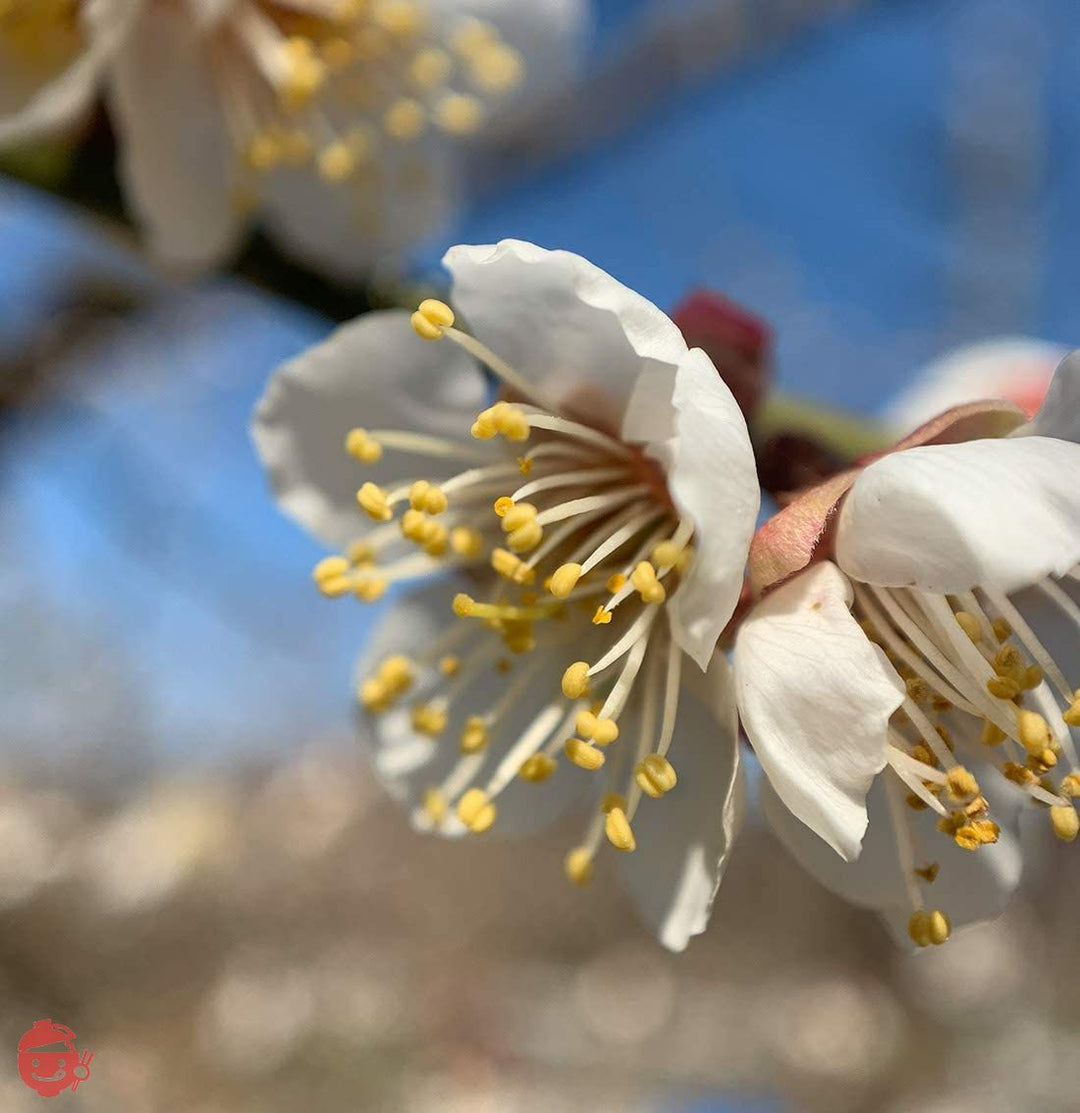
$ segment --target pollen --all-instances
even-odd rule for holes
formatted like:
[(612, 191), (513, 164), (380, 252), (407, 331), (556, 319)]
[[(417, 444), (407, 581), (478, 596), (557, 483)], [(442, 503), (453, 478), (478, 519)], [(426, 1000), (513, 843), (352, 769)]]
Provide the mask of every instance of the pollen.
[(623, 808), (616, 806), (607, 811), (605, 822), (605, 833), (608, 840), (616, 849), (625, 852), (631, 852), (636, 849), (636, 843), (631, 825)]
[(920, 910), (912, 914), (908, 926), (908, 933), (913, 942), (920, 947), (943, 944), (948, 940), (951, 930), (951, 926), (947, 916), (939, 910), (930, 911)]
[(418, 704), (412, 709), (411, 720), (413, 728), (416, 732), (430, 737), (436, 737), (446, 729), (448, 715), (445, 709), (433, 704)]
[(1049, 747), (1052, 739), (1048, 723), (1042, 715), (1036, 712), (1020, 708), (1017, 712), (1017, 727), (1020, 741), (1031, 756), (1038, 756)]
[(347, 180), (356, 171), (357, 157), (345, 140), (338, 140), (325, 147), (318, 155), (317, 166), (320, 177), (329, 184), (339, 184)]
[(417, 480), (410, 488), (409, 495), (410, 505), (413, 509), (422, 511), (429, 515), (438, 515), (446, 511), (448, 507), (448, 498), (440, 487), (425, 480)]
[(657, 753), (652, 753), (634, 767), (634, 775), (635, 781), (642, 792), (654, 799), (662, 797), (677, 785), (677, 774), (667, 758)]
[(422, 804), (424, 811), (435, 826), (439, 826), (445, 818), (447, 811), (447, 803), (443, 794), (436, 788), (430, 788), (425, 791)]
[(527, 782), (538, 784), (547, 780), (556, 772), (557, 765), (553, 757), (545, 753), (538, 753), (532, 755), (523, 762), (518, 771), (519, 777)]
[(565, 599), (570, 595), (582, 576), (582, 564), (570, 562), (562, 565), (552, 574), (549, 590), (551, 594), (560, 599)]
[(651, 554), (654, 564), (659, 568), (665, 568), (674, 567), (678, 562), (682, 549), (673, 542), (669, 540), (658, 543), (653, 549)]
[(1080, 695), (1077, 695), (1072, 701), (1070, 706), (1063, 714), (1063, 719), (1069, 726), (1080, 727)]
[(357, 500), (360, 506), (372, 520), (383, 522), (391, 520), (393, 516), (388, 500), (386, 492), (374, 483), (366, 482), (359, 490), (357, 494)]
[(583, 661), (579, 661), (570, 665), (565, 671), (562, 678), (562, 691), (564, 696), (569, 699), (580, 699), (588, 693), (588, 678), (589, 664)]
[(605, 764), (605, 755), (594, 746), (575, 737), (571, 737), (564, 743), (564, 753), (569, 760), (580, 768), (590, 771), (595, 771)]
[(586, 886), (592, 881), (594, 874), (592, 852), (586, 847), (578, 847), (571, 850), (566, 856), (564, 862), (564, 869), (567, 879), (577, 886)]
[(489, 801), (487, 794), (478, 788), (472, 788), (465, 792), (460, 799), (457, 806), (457, 814), (462, 823), (472, 831), (477, 834), (485, 832), (493, 825), (497, 815), (497, 810), (495, 805)]
[(1073, 804), (1064, 805), (1052, 806), (1049, 810), (1052, 829), (1059, 840), (1071, 844), (1080, 832), (1080, 818)]
[(318, 562), (312, 572), (312, 577), (321, 593), (329, 597), (335, 597), (345, 594), (351, 589), (352, 583), (349, 574), (351, 570), (349, 562), (341, 556), (329, 556)]
[(1010, 677), (995, 676), (986, 681), (986, 688), (991, 695), (1003, 700), (1013, 700), (1021, 692), (1020, 685)]
[(484, 719), (479, 716), (470, 716), (466, 721), (460, 737), (460, 748), (463, 753), (470, 754), (480, 753), (488, 746), (490, 739), (488, 727)]
[(955, 616), (957, 622), (972, 643), (979, 644), (982, 638), (982, 628), (978, 619), (973, 615), (967, 612), (959, 611)]
[(605, 747), (616, 741), (619, 736), (619, 727), (613, 718), (598, 718), (593, 722), (591, 736), (593, 741), (600, 746)]
[(483, 537), (479, 531), (465, 526), (459, 526), (451, 530), (449, 537), (450, 548), (456, 555), (470, 559), (476, 559), (482, 555), (484, 546)]
[[(414, 141), (422, 135), (426, 127), (427, 119), (423, 105), (416, 99), (409, 97), (401, 97), (392, 103), (386, 110), (383, 116), (383, 127), (389, 136), (403, 143)], [(438, 339), (441, 333), (437, 336), (421, 334), (426, 339)], [(413, 326), (417, 328), (414, 315)]]
[(374, 603), (381, 599), (388, 589), (388, 581), (384, 578), (372, 576), (362, 576), (355, 582), (354, 593), (357, 598), (366, 603)]
[(965, 767), (957, 766), (946, 773), (946, 782), (950, 795), (954, 800), (961, 801), (977, 795), (979, 791), (978, 781)]
[(665, 602), (666, 594), (664, 586), (659, 582), (655, 569), (649, 561), (640, 561), (631, 574), (631, 583), (638, 592), (643, 602), (647, 604), (659, 604)]
[(980, 740), (982, 744), (988, 747), (995, 747), (1000, 745), (1004, 742), (1006, 735), (1004, 731), (994, 723), (988, 719), (983, 721), (980, 736)]
[(441, 339), (444, 334), (444, 329), (453, 325), (455, 316), (450, 307), (443, 302), (436, 299), (426, 299), (421, 303), (416, 312), (412, 313), (411, 322), (412, 328), (422, 339), (433, 341)]
[(614, 573), (608, 577), (605, 583), (605, 587), (610, 593), (615, 594), (623, 589), (628, 581), (627, 575), (620, 573)]
[(353, 457), (366, 464), (372, 464), (380, 460), (383, 454), (382, 445), (365, 430), (361, 428), (353, 428), (346, 436), (346, 451)]
[(474, 612), (476, 605), (475, 601), (468, 595), (464, 593), (459, 593), (454, 596), (452, 604), (452, 608), (455, 614), (459, 617), (470, 617)]
[(433, 117), (435, 124), (444, 131), (452, 135), (463, 136), (474, 134), (480, 127), (483, 120), (483, 106), (478, 98), (467, 94), (451, 93), (442, 97), (435, 106)]
[(439, 660), (438, 667), (441, 674), (447, 677), (454, 677), (460, 672), (461, 666), (461, 659), (455, 655), (448, 655), (443, 657)]
[(612, 620), (612, 615), (610, 611), (606, 610), (604, 606), (601, 605), (596, 608), (591, 620), (592, 624), (597, 625), (604, 625), (609, 624)]
[(535, 569), (531, 568), (515, 554), (505, 549), (497, 548), (492, 551), (491, 558), (491, 566), (500, 576), (521, 586), (532, 584), (535, 579)]
[(428, 48), (417, 52), (410, 65), (410, 75), (416, 86), (423, 91), (429, 91), (437, 88), (446, 82), (453, 70), (453, 63), (445, 51), (437, 48)]

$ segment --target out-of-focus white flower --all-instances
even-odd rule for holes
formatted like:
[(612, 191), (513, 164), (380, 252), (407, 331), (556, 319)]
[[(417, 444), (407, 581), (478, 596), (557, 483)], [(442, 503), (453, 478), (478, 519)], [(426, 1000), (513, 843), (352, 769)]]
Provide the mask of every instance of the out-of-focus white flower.
[(254, 209), (295, 254), (338, 274), (356, 275), (413, 245), (442, 226), (457, 202), (459, 172), (471, 138), (528, 106), (569, 77), (575, 66), (587, 11), (586, 0), (0, 0), (0, 144), (47, 131), (74, 120), (103, 91), (120, 146), (120, 170), (127, 196), (153, 253), (168, 264), (188, 268), (216, 265), (233, 252)]
[[(625, 882), (665, 944), (678, 950), (705, 925), (736, 826), (739, 775), (735, 711), (727, 661), (713, 649), (738, 600), (759, 498), (750, 443), (741, 411), (710, 362), (660, 310), (578, 256), (508, 240), (496, 246), (454, 247), (446, 256), (455, 303), (471, 330), (459, 331), (448, 305), (426, 301), (412, 319), (403, 312), (370, 313), (278, 371), (257, 410), (254, 437), (284, 510), (345, 554), (321, 561), (314, 575), (324, 594), (376, 599), (394, 582), (426, 577), (428, 584), (389, 609), (361, 665), (357, 692), (377, 771), (420, 829), (448, 835), (538, 826), (574, 802), (592, 801), (584, 838), (565, 860), (570, 879), (587, 883), (604, 842), (621, 851)], [(502, 383), (497, 402), (477, 363)], [(365, 530), (356, 500), (376, 525)]]
[[(1020, 807), (1043, 809), (1060, 839), (1073, 841), (1080, 826), (1072, 801), (1080, 792), (1074, 729), (1080, 725), (1080, 432), (1080, 358), (1062, 361), (1041, 411), (1026, 425), (1022, 411), (1002, 405), (969, 406), (943, 415), (890, 453), (802, 495), (759, 531), (751, 551), (751, 574), (758, 591), (772, 587), (742, 626), (736, 639), (735, 664), (742, 721), (767, 776), (765, 808), (795, 856), (822, 880), (857, 902), (879, 908), (919, 945), (943, 942), (952, 923), (967, 923), (997, 914), (1018, 880), (1021, 862), (1014, 834)], [(1047, 609), (1072, 629), (1071, 650), (1054, 655), (1037, 632)]]
[(951, 407), (986, 399), (1002, 399), (1016, 404), (1030, 416), (1041, 406), (1055, 369), (1067, 352), (1063, 346), (1027, 337), (1004, 337), (984, 341), (959, 348), (936, 360), (917, 375), (910, 386), (887, 406), (884, 417), (892, 429), (905, 430), (916, 428)]

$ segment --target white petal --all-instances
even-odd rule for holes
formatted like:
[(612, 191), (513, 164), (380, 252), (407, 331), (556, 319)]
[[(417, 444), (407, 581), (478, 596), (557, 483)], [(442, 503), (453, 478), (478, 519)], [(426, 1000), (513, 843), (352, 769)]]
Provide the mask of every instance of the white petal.
[(1041, 436), (918, 447), (887, 456), (871, 464), (859, 477), (846, 498), (839, 515), (836, 549), (838, 563), (852, 578), (884, 586), (915, 586), (934, 593), (956, 593), (981, 585), (1011, 592), (1036, 582), (1050, 573), (1063, 574), (1080, 560), (1080, 445)]
[(147, 6), (132, 28), (131, 37), (112, 68), (108, 87), (111, 116), (119, 134), (120, 170), (128, 199), (145, 233), (151, 253), (168, 266), (184, 269), (211, 267), (235, 251), (243, 225), (235, 205), (232, 172), (236, 156), (231, 147), (208, 58), (208, 41), (183, 7), (156, 3)]
[[(762, 807), (772, 827), (794, 858), (819, 882), (849, 902), (881, 912), (896, 940), (906, 946), (912, 946), (906, 927), (913, 910), (901, 870), (895, 833), (889, 814), (883, 779), (879, 777), (866, 799), (870, 821), (860, 858), (853, 862), (843, 862), (795, 820), (768, 783), (762, 783)], [(955, 929), (994, 917), (1003, 909), (1020, 880), (1022, 860), (1017, 840), (1008, 830), (1002, 830), (998, 843), (973, 852), (962, 850), (934, 828), (934, 815), (930, 812), (918, 813), (906, 811), (918, 865), (936, 861), (942, 867), (934, 884), (923, 887), (927, 907), (945, 911)]]
[[(303, 526), (333, 547), (341, 547), (362, 534), (370, 524), (356, 505), (356, 490), (366, 479), (377, 483), (408, 475), (418, 458), (428, 468), (428, 459), (386, 451), (380, 463), (361, 466), (344, 451), (345, 438), (350, 428), (392, 428), (451, 436), (467, 442), (470, 423), (486, 399), (486, 385), (470, 359), (452, 344), (422, 342), (411, 329), (407, 311), (370, 312), (334, 332), (329, 338), (276, 370), (254, 414), (253, 439), (282, 508)], [(438, 461), (453, 470), (454, 461)]]
[(264, 208), (267, 230), (298, 260), (337, 279), (348, 281), (367, 276), (378, 264), (399, 261), (404, 254), (447, 226), (460, 203), (459, 152), (437, 148), (393, 151), (381, 155), (371, 177), (362, 176), (338, 185), (327, 185), (308, 167), (295, 170), (284, 169), (269, 176), (264, 186)]
[(60, 71), (42, 74), (38, 66), (28, 62), (0, 40), (0, 144), (9, 144), (58, 129), (72, 122), (90, 106), (105, 69), (122, 44), (134, 14), (141, 5), (141, 0), (89, 0), (81, 14), (81, 27), (87, 37), (85, 44)]
[(918, 374), (913, 384), (888, 406), (885, 417), (891, 426), (904, 433), (919, 426), (951, 407), (980, 400), (1003, 399), (1017, 403), (1029, 414), (1034, 412), (1043, 396), (1053, 370), (1064, 354), (1060, 345), (1025, 337), (1001, 337), (961, 347), (935, 361)]
[(1064, 358), (1057, 367), (1043, 403), (1033, 420), (1019, 432), (1023, 434), (1057, 438), (1080, 443), (1080, 351), (1074, 351)]
[(580, 256), (564, 251), (550, 251), (522, 241), (504, 240), (497, 245), (459, 246), (449, 249), (443, 261), (453, 276), (453, 301), (463, 314), (468, 329), (531, 382), (586, 419), (619, 431), (627, 402), (639, 375), (659, 364), (669, 366), (671, 375), (688, 350), (680, 332), (670, 319), (655, 306)]
[(674, 435), (660, 450), (650, 447), (650, 453), (662, 459), (668, 470), (668, 487), (679, 510), (695, 522), (694, 562), (668, 607), (674, 639), (703, 669), (707, 668), (717, 640), (737, 605), (743, 584), (747, 555), (761, 500), (753, 451), (743, 416), (731, 393), (704, 352), (694, 348), (681, 362), (676, 373), (671, 403), (674, 413)]
[(885, 765), (888, 719), (905, 697), (902, 683), (850, 614), (851, 588), (835, 565), (824, 563), (813, 566), (759, 602), (738, 631), (734, 655), (739, 708), (743, 725), (766, 775), (789, 810), (846, 860), (857, 859), (867, 822), (865, 799), (873, 779)]
[(711, 687), (709, 706), (685, 692), (680, 705), (670, 757), (679, 778), (675, 788), (659, 800), (643, 799), (634, 821), (637, 850), (620, 858), (620, 874), (644, 921), (656, 932), (662, 944), (673, 951), (683, 951), (691, 937), (704, 932), (742, 818), (743, 790), (739, 759), (738, 728), (731, 667), (723, 656), (717, 653), (703, 682)]
[[(358, 708), (357, 729), (362, 744), (369, 750), (376, 774), (390, 795), (408, 809), (413, 825), (429, 833), (432, 829), (421, 807), (425, 791), (440, 784), (461, 759), (458, 741), (466, 717), (489, 710), (514, 679), (487, 669), (453, 701), (447, 727), (437, 740), (417, 733), (411, 726), (410, 708), (448, 685), (431, 667), (396, 709), (374, 717)], [(369, 674), (377, 662), (399, 652), (414, 659), (453, 623), (463, 621), (452, 614), (451, 602), (455, 592), (476, 585), (445, 578), (397, 597), (382, 609), (356, 669), (357, 684)], [(586, 801), (596, 782), (565, 761), (551, 778), (542, 784), (530, 784), (515, 777), (497, 799), (498, 817), (492, 834), (515, 836), (531, 834), (552, 824), (569, 806)], [(470, 785), (484, 787), (491, 773), (559, 688), (559, 678), (564, 662), (553, 657), (550, 667), (541, 670), (525, 695), (501, 721)], [(453, 838), (466, 832), (452, 813), (435, 833)]]

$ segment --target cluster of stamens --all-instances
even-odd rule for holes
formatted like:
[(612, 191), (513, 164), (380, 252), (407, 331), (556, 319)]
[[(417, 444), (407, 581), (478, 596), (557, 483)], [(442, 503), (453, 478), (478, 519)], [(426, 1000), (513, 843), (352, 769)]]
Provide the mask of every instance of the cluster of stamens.
[[(657, 799), (676, 789), (678, 778), (667, 754), (675, 729), (682, 654), (657, 618), (691, 560), (693, 528), (675, 513), (656, 465), (634, 448), (567, 414), (473, 337), (454, 328), (454, 314), (443, 302), (425, 301), (412, 319), (416, 334), (433, 341), (448, 339), (462, 346), (503, 381), (504, 397), (474, 416), (469, 439), (459, 442), (401, 430), (351, 430), (344, 447), (360, 465), (378, 463), (389, 450), (465, 466), (447, 477), (409, 479), (389, 488), (364, 481), (357, 491), (358, 506), (376, 526), (345, 554), (323, 559), (313, 573), (323, 594), (375, 599), (393, 582), (449, 568), (465, 570), (475, 587), (447, 592), (447, 631), (414, 656), (388, 656), (360, 685), (359, 700), (371, 715), (406, 710), (408, 731), (447, 746), (452, 723), (457, 723), (457, 757), (444, 779), (425, 788), (417, 817), (424, 826), (439, 827), (454, 817), (474, 834), (486, 831), (498, 820), (498, 796), (514, 782), (540, 785), (555, 776), (561, 762), (600, 777), (599, 802), (581, 844), (566, 857), (566, 875), (579, 885), (591, 879), (594, 859), (603, 841), (626, 853), (637, 847), (632, 822), (642, 798)], [(467, 707), (471, 687), (492, 676), (504, 677), (502, 693), (491, 707)], [(544, 673), (562, 674), (561, 692), (537, 684)], [(574, 660), (592, 640), (598, 644), (591, 660)], [(533, 699), (537, 707), (522, 729), (519, 718)]]
[[(918, 862), (914, 834), (904, 814), (906, 809), (935, 811), (937, 830), (964, 851), (975, 852), (998, 841), (1000, 830), (976, 776), (956, 755), (1019, 787), (1030, 805), (1046, 810), (1056, 837), (1068, 843), (1076, 838), (1080, 825), (1073, 800), (1080, 795), (1080, 774), (1070, 728), (1080, 726), (1080, 691), (1071, 685), (1012, 600), (996, 590), (981, 589), (948, 598), (910, 589), (885, 589), (857, 584), (855, 611), (866, 634), (885, 652), (906, 684), (905, 700), (890, 722), (889, 764), (896, 776), (888, 785), (898, 850), (914, 910), (909, 927), (910, 937), (920, 946), (941, 943), (949, 936), (948, 918), (942, 911), (925, 908), (924, 891), (939, 877), (939, 861)], [(1036, 586), (1066, 620), (1080, 628), (1080, 609), (1059, 583), (1049, 579)]]
[(522, 56), (488, 22), (460, 17), (447, 26), (422, 0), (342, 0), (281, 5), (265, 0), (251, 0), (228, 11), (220, 21), (210, 54), (236, 150), (242, 153), (247, 169), (261, 175), (281, 167), (311, 165), (326, 183), (365, 185), (377, 178), (391, 154), (416, 146), (429, 132), (461, 137), (481, 129), (492, 101), (505, 96), (520, 84), (523, 74)]

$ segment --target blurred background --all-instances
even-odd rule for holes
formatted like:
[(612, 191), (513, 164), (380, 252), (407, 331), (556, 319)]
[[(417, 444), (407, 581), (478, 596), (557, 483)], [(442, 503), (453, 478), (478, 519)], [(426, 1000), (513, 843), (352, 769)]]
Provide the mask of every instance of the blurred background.
[(375, 787), (351, 734), (349, 672), (373, 612), (322, 601), (308, 578), (320, 549), (277, 513), (247, 438), (247, 417), (271, 370), (344, 319), (432, 280), (445, 245), (513, 236), (580, 252), (665, 308), (699, 285), (725, 292), (769, 322), (776, 376), (783, 389), (866, 414), (882, 413), (931, 361), (959, 345), (1007, 334), (1080, 344), (1076, 259), (1080, 256), (1080, 7), (1061, 0), (600, 0), (579, 88), (535, 119), (529, 132), (476, 160), (469, 204), (455, 224), (396, 270), (347, 287), (295, 265), (255, 235), (229, 275), (181, 284), (144, 261), (123, 221), (107, 121), (94, 119), (73, 143), (30, 146), (4, 155), (0, 194), (0, 1041), (0, 1108), (15, 1113), (38, 1106), (13, 1069), (18, 1035), (44, 1015), (71, 1026), (95, 1056), (90, 1081), (62, 1099), (71, 1109), (195, 1113), (459, 1113), (783, 1113), (997, 1113), (1075, 1111), (1080, 1067), (1080, 1010), (1073, 987), (1080, 901), (1054, 848), (1005, 917), (918, 957), (898, 954), (873, 916), (845, 907), (796, 868), (760, 826), (743, 834), (708, 933), (675, 958), (640, 929), (624, 896), (602, 879), (585, 895), (567, 890), (560, 867), (566, 832), (526, 845), (423, 841)]

